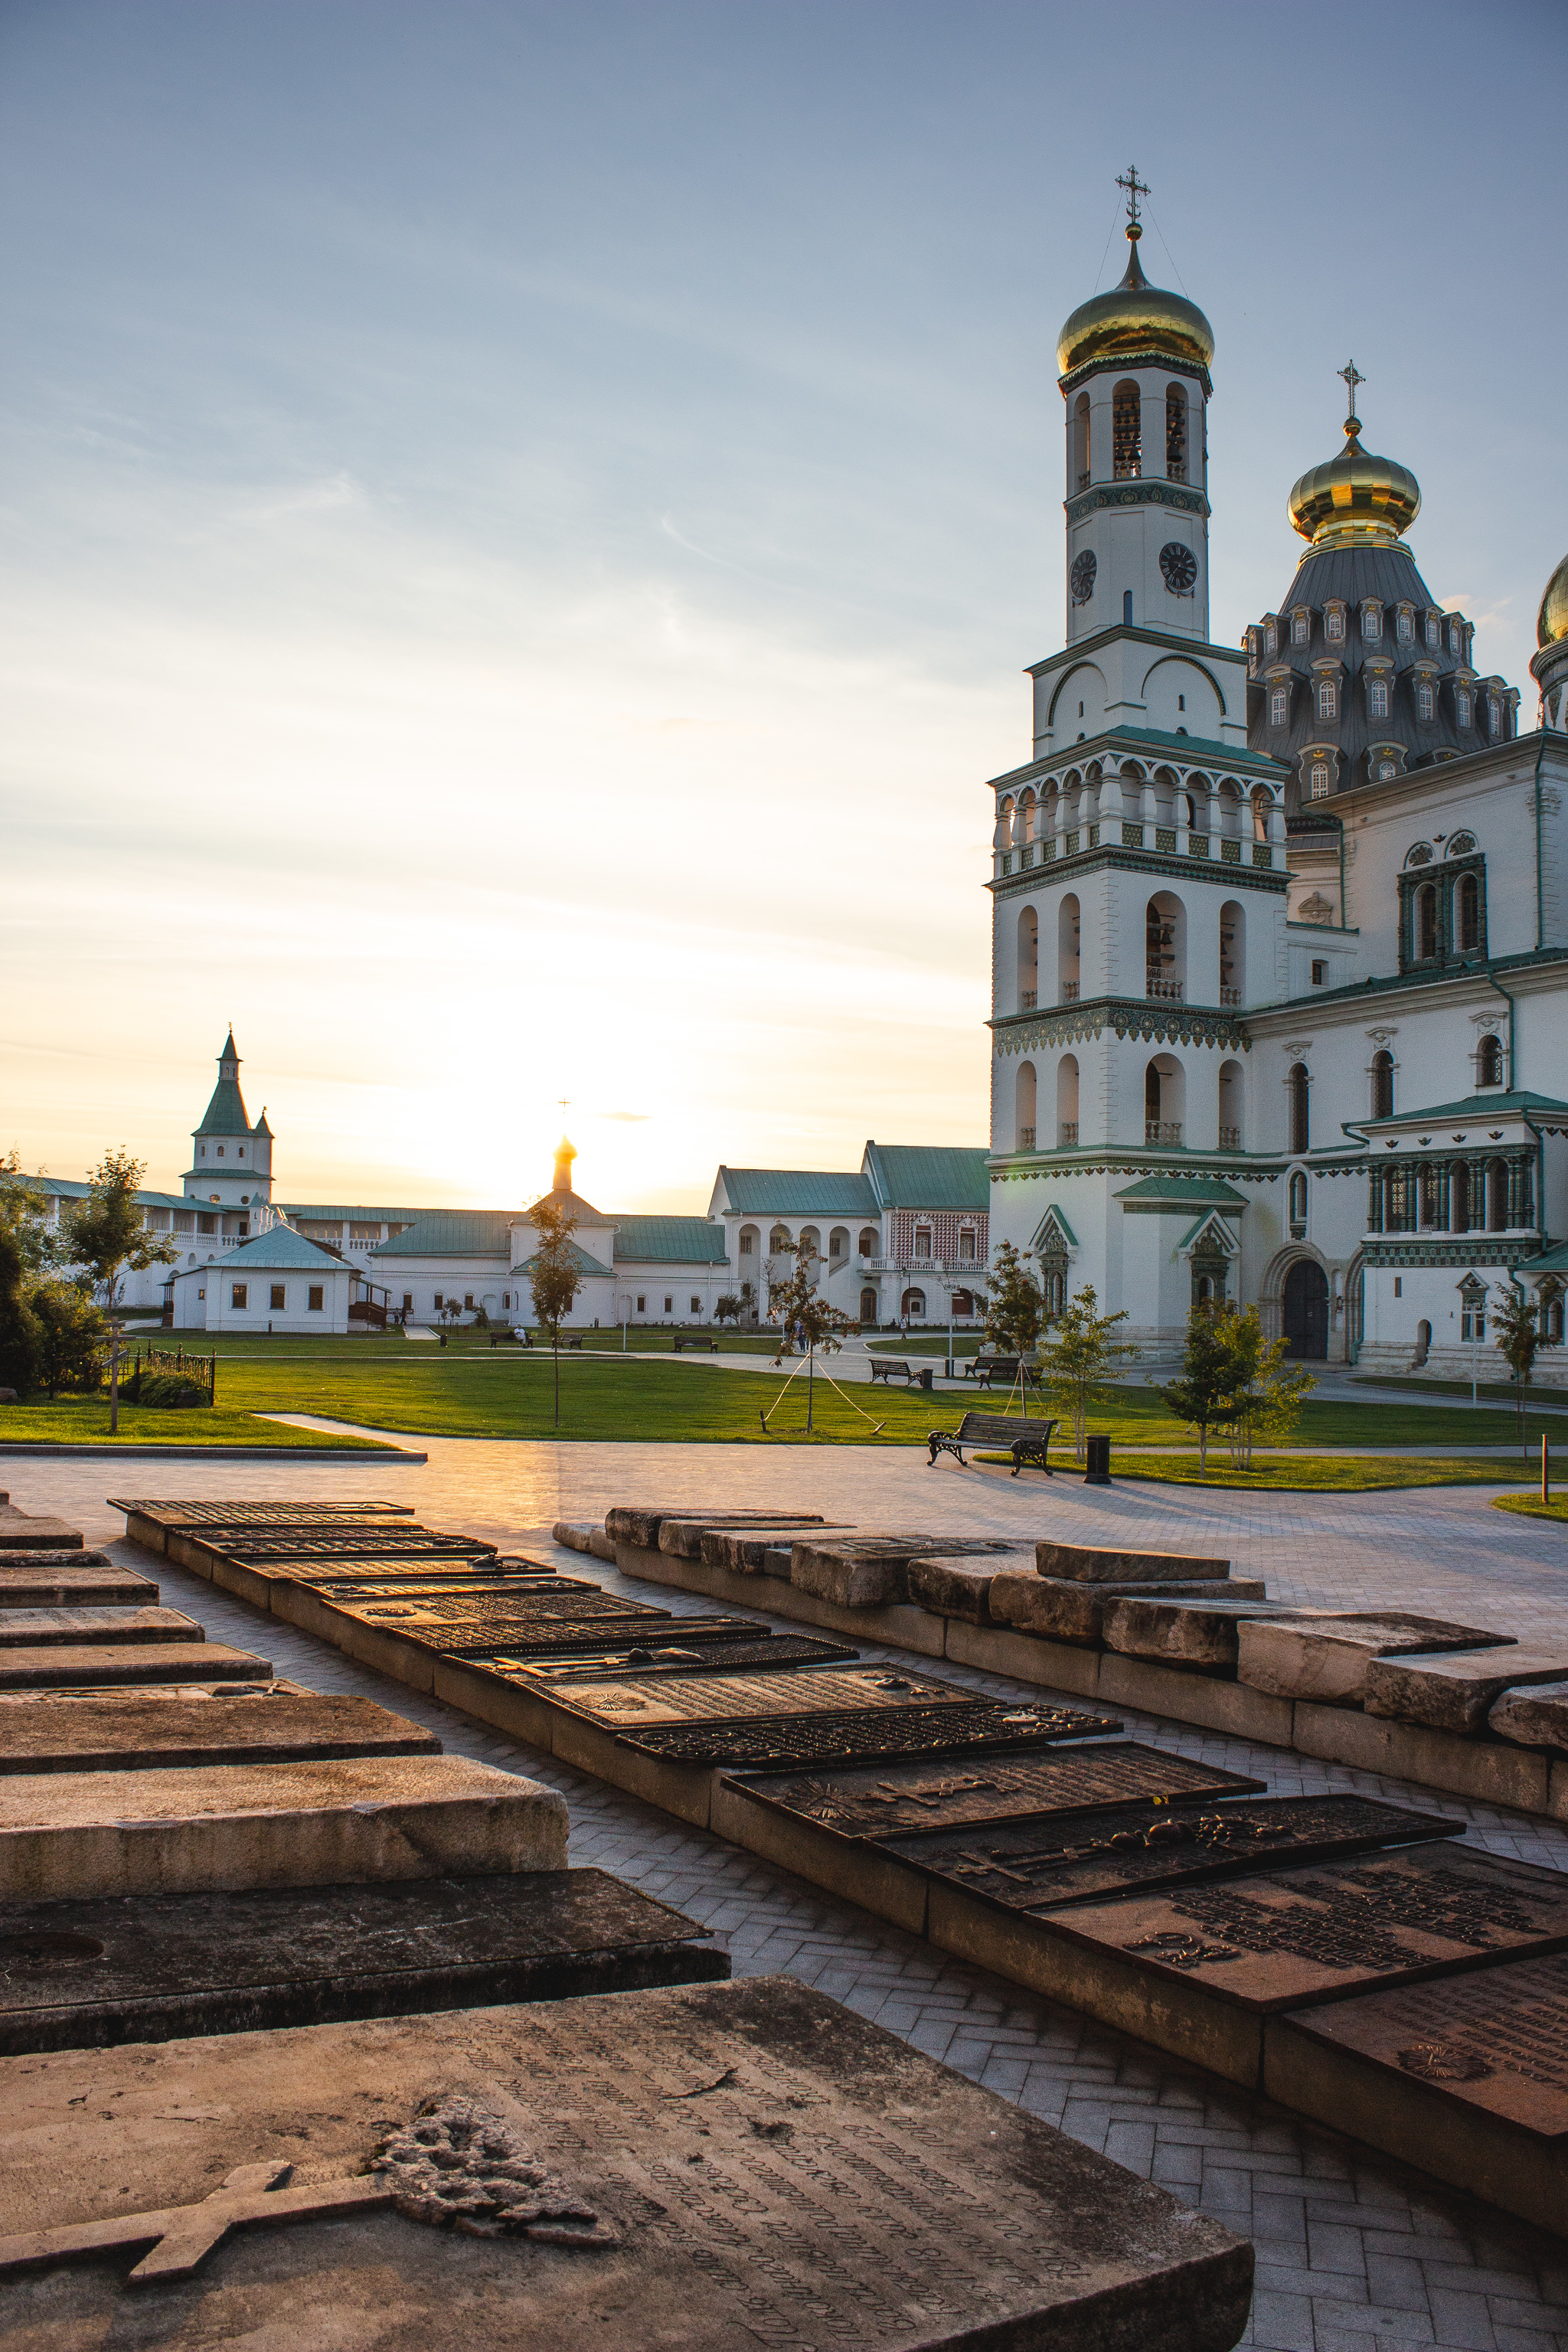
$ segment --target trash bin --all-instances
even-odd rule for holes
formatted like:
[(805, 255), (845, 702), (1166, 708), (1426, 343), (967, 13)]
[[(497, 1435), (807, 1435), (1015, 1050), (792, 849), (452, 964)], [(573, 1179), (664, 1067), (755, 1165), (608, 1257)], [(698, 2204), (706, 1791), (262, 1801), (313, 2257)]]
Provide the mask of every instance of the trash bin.
[(915, 1376), (914, 1385), (930, 1391), (933, 1385), (933, 1369), (928, 1366), (919, 1370)]
[(1085, 1484), (1108, 1485), (1112, 1483), (1110, 1473), (1110, 1437), (1105, 1435), (1089, 1435), (1086, 1439), (1086, 1465)]

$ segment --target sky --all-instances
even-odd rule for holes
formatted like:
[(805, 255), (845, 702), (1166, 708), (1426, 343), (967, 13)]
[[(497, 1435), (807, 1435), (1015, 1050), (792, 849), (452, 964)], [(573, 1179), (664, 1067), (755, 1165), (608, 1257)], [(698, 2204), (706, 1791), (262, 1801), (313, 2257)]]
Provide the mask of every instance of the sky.
[(1152, 186), (1143, 265), (1213, 321), (1211, 628), (1223, 644), (1284, 595), (1300, 550), (1283, 513), (1290, 481), (1340, 446), (1344, 361), (1361, 367), (1365, 444), (1414, 467), (1425, 501), (1409, 540), (1430, 590), (1477, 621), (1476, 662), (1524, 689), (1542, 588), (1568, 545), (1563, 398), (1568, 326), (1555, 244), (1568, 13), (1553, 5), (1283, 7), (852, 0), (546, 5), (483, 0), (0, 0), (0, 1152), (71, 1176), (123, 1143), (175, 1186), (232, 1021), (252, 1117), (267, 1105), (281, 1200), (510, 1207), (542, 1190), (564, 1116), (583, 1195), (606, 1209), (702, 1209), (717, 1164), (855, 1167), (864, 1142), (985, 1142), (991, 776), (1029, 757), (1028, 665), (1062, 642), (1060, 321), (1123, 267), (1116, 174), (1133, 160)]

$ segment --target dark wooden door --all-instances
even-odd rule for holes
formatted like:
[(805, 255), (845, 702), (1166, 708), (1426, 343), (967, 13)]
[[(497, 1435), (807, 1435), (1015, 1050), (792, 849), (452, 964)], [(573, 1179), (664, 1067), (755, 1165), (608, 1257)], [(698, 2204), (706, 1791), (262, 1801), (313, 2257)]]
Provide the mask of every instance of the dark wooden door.
[(1288, 1343), (1287, 1354), (1290, 1359), (1322, 1360), (1327, 1357), (1329, 1318), (1328, 1284), (1323, 1271), (1315, 1262), (1300, 1258), (1289, 1268), (1284, 1287), (1282, 1329)]

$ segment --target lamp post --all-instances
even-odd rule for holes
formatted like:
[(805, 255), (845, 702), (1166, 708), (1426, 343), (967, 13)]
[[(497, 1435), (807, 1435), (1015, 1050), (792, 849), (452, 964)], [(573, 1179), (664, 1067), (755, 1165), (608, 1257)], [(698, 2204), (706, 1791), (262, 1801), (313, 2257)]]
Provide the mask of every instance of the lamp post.
[(110, 1342), (109, 1360), (110, 1374), (110, 1402), (111, 1407), (110, 1435), (118, 1434), (120, 1370), (123, 1357), (122, 1339), (123, 1326), (119, 1318), (112, 1318), (110, 1322)]

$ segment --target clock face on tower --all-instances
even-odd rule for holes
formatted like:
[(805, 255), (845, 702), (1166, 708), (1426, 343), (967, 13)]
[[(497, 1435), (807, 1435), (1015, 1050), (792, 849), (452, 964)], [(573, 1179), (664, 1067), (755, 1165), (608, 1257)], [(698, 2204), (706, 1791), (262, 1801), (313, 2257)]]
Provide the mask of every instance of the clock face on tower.
[(1182, 542), (1171, 541), (1161, 550), (1159, 560), (1160, 567), (1168, 593), (1178, 595), (1191, 594), (1197, 574), (1197, 562), (1192, 551)]
[(1083, 604), (1092, 598), (1097, 571), (1097, 558), (1093, 550), (1086, 550), (1076, 558), (1071, 566), (1069, 576), (1071, 596), (1075, 604)]

